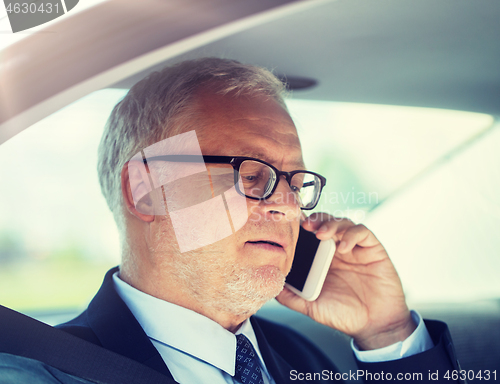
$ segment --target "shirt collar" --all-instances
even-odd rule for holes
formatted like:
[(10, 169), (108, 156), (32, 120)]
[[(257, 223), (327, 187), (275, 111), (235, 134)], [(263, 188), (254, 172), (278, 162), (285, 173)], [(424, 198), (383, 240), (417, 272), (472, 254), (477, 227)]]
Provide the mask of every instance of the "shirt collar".
[[(206, 362), (234, 376), (235, 370), (236, 348), (236, 336), (214, 321), (191, 310), (154, 297), (136, 289), (120, 279), (117, 271), (113, 276), (114, 285), (118, 294), (126, 304), (149, 338), (165, 344)], [(252, 344), (261, 361), (264, 371), (267, 373), (251, 323), (247, 318), (235, 334), (244, 334)]]

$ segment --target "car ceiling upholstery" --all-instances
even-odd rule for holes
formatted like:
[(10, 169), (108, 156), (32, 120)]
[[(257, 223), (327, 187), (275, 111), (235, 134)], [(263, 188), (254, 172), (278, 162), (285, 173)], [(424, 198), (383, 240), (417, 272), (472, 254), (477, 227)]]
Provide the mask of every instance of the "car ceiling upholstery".
[[(465, 110), (495, 114), (500, 113), (500, 2), (486, 0), (479, 3), (465, 0), (379, 0), (375, 1), (357, 0), (341, 0), (325, 3), (234, 35), (199, 48), (174, 60), (206, 56), (226, 57), (271, 68), (278, 74), (316, 79), (319, 84), (311, 90), (296, 91), (296, 98), (431, 107)], [(117, 85), (128, 88), (146, 73), (141, 73)], [(165, 63), (155, 67), (160, 69)]]
[[(47, 27), (49, 33), (37, 33), (3, 51), (0, 72), (0, 143), (47, 115), (93, 91), (111, 86), (128, 87), (146, 74), (171, 62), (191, 57), (208, 56), (226, 57), (271, 68), (280, 75), (310, 78), (319, 82), (316, 87), (296, 92), (295, 98), (446, 108), (500, 114), (500, 43), (500, 2), (496, 0), (482, 0), (478, 2), (467, 0), (259, 0), (235, 3), (231, 0), (171, 0), (167, 2), (156, 0), (114, 0), (105, 2)], [(176, 53), (165, 48), (188, 37), (198, 36), (219, 26), (245, 17), (265, 14), (274, 7), (286, 10), (251, 26), (207, 44), (206, 39)], [(154, 60), (141, 60), (151, 53), (156, 53)]]

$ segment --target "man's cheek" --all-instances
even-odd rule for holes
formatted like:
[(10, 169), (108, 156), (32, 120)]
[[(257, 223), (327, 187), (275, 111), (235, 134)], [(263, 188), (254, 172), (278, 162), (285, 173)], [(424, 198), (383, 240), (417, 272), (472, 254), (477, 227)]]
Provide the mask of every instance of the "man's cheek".
[(263, 213), (260, 206), (259, 205), (259, 201), (253, 200), (248, 200), (247, 198), (247, 210), (248, 222), (257, 223), (255, 222), (260, 222), (264, 217)]
[(221, 194), (216, 197), (205, 202), (169, 213), (171, 222), (175, 233), (179, 248), (182, 253), (215, 243), (220, 240), (233, 234), (233, 233)]
[(235, 232), (242, 228), (247, 222), (250, 214), (248, 200), (246, 197), (238, 193), (235, 186), (234, 186), (222, 194), (225, 202), (229, 218), (234, 232)]
[(170, 219), (176, 236), (180, 251), (183, 252), (191, 251), (204, 246), (212, 244), (231, 235), (244, 226), (248, 219), (247, 199), (239, 194), (234, 187), (219, 195), (197, 204), (171, 211), (171, 203), (167, 200)]
[(292, 265), (294, 257), (295, 249), (295, 247), (294, 247), (290, 249), (289, 253), (287, 253), (286, 267), (285, 268), (286, 270), (284, 271), (285, 277), (290, 272)]

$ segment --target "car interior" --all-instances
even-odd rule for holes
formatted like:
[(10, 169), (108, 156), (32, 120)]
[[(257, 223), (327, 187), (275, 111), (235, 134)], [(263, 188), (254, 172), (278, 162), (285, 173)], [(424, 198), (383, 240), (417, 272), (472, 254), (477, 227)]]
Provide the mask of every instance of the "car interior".
[[(55, 326), (79, 313), (96, 291), (106, 270), (119, 263), (118, 241), (112, 217), (99, 193), (95, 171), (96, 149), (102, 127), (113, 106), (133, 84), (154, 71), (183, 60), (211, 56), (233, 59), (270, 69), (288, 86), (287, 106), (298, 127), (307, 167), (327, 176), (326, 192), (317, 208), (366, 224), (385, 245), (402, 279), (410, 309), (418, 310), (424, 318), (442, 320), (448, 324), (462, 369), (500, 371), (500, 201), (500, 2), (493, 0), (475, 2), (468, 0), (255, 0), (247, 3), (228, 0), (109, 1), (96, 1), (86, 7), (77, 6), (65, 16), (19, 36), (0, 50), (0, 263), (0, 303)], [(268, 302), (257, 315), (289, 326), (310, 338), (334, 361), (341, 371), (356, 369), (349, 338), (275, 302)], [(68, 286), (67, 297), (51, 297), (50, 282)], [(65, 238), (64, 248), (50, 248)], [(42, 296), (53, 300), (41, 305)]]

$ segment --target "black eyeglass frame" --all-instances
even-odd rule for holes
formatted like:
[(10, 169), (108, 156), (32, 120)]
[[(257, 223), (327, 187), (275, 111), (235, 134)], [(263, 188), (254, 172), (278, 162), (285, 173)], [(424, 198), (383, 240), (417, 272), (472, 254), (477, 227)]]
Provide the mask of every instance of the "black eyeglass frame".
[[(314, 209), (319, 201), (322, 191), (322, 190), (326, 184), (326, 178), (317, 173), (305, 170), (296, 170), (289, 172), (281, 171), (272, 165), (260, 159), (249, 157), (227, 156), (221, 156), (203, 155), (202, 157), (204, 162), (208, 164), (230, 164), (234, 170), (234, 182), (238, 193), (248, 198), (255, 200), (263, 200), (267, 199), (273, 195), (278, 185), (280, 177), (284, 176), (288, 184), (292, 189), (291, 181), (293, 176), (298, 173), (305, 173), (317, 176), (321, 184), (316, 200), (311, 207), (301, 207), (302, 210), (310, 210)], [(265, 196), (261, 197), (249, 196), (240, 190), (238, 185), (239, 177), (239, 170), (242, 163), (248, 160), (255, 161), (264, 164), (273, 170), (277, 177), (272, 190)], [(196, 155), (162, 155), (158, 156), (153, 156), (143, 160), (144, 164), (147, 165), (149, 161), (191, 162), (200, 163), (200, 156)]]

